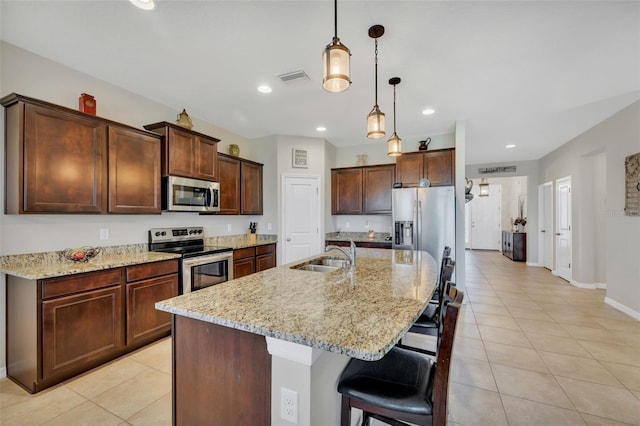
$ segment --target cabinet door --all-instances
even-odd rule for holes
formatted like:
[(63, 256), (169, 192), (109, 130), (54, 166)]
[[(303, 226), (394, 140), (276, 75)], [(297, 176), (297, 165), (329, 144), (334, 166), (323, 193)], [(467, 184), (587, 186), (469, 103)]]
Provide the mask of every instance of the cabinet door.
[(110, 126), (108, 147), (109, 155), (109, 213), (134, 213), (161, 214), (161, 172), (160, 165), (161, 139), (129, 129)]
[(194, 178), (212, 181), (217, 180), (217, 142), (206, 139), (202, 137), (196, 137), (196, 148), (197, 154), (193, 161), (195, 161), (194, 168)]
[(259, 164), (242, 161), (241, 164), (241, 214), (250, 215), (263, 215), (263, 166)]
[(364, 198), (364, 214), (391, 214), (392, 206), (392, 188), (395, 178), (395, 165), (388, 165), (372, 167), (367, 167), (363, 169), (363, 180), (364, 184), (363, 188)]
[(234, 275), (233, 277), (234, 279), (249, 275), (255, 273), (256, 271), (255, 257), (249, 257), (251, 258), (246, 258), (235, 260), (234, 258), (233, 271)]
[(63, 297), (42, 302), (42, 375), (44, 379), (73, 370), (82, 368), (84, 364), (109, 355), (123, 348), (124, 344), (123, 314), (122, 305), (122, 294), (121, 285), (104, 289), (90, 291), (70, 296)]
[(154, 306), (156, 302), (178, 296), (178, 277), (176, 274), (126, 284), (126, 322), (127, 326), (126, 345), (150, 341), (170, 331), (171, 325), (171, 314), (156, 310)]
[(396, 175), (395, 182), (402, 182), (403, 187), (417, 185), (419, 180), (424, 177), (423, 173), (424, 165), (424, 158), (421, 152), (415, 153), (408, 153), (396, 158)]
[(454, 185), (454, 150), (440, 150), (424, 153), (424, 176), (429, 179), (431, 186), (449, 186)]
[(220, 209), (219, 214), (240, 214), (240, 160), (222, 155), (218, 155), (218, 169), (220, 189)]
[(265, 245), (256, 247), (256, 272), (257, 272), (272, 268), (276, 266), (276, 245), (274, 244)]
[(170, 127), (166, 138), (168, 146), (168, 174), (176, 176), (190, 177), (194, 179), (194, 160), (197, 154), (197, 143), (196, 136), (188, 132)]
[(343, 214), (347, 215), (352, 214), (363, 214), (363, 175), (362, 168), (349, 168), (347, 169), (334, 169), (331, 173), (331, 190), (332, 214), (335, 215)]
[(106, 209), (106, 153), (107, 133), (106, 126), (95, 119), (62, 111), (26, 104), (25, 108), (23, 164), (23, 198), (22, 211), (27, 212), (94, 213), (103, 213)]

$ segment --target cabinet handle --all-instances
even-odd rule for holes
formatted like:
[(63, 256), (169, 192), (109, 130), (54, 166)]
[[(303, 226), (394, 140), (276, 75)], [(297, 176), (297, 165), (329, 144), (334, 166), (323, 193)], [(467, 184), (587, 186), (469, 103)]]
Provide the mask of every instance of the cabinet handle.
[(555, 233), (556, 236), (560, 236), (563, 234), (559, 233)]
[(542, 233), (545, 233), (547, 231), (545, 230), (541, 230)]

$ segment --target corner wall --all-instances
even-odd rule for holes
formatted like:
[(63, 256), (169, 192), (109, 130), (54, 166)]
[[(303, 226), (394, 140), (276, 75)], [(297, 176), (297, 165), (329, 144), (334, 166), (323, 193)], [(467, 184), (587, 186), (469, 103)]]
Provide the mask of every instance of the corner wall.
[[(602, 233), (594, 229), (581, 229), (573, 235), (574, 279), (582, 283), (593, 283), (602, 272), (597, 273), (592, 266), (600, 259), (606, 258), (606, 302), (640, 320), (640, 265), (638, 254), (640, 250), (640, 217), (624, 215), (625, 172), (624, 161), (626, 156), (640, 152), (640, 101), (637, 101), (544, 157), (540, 161), (540, 180), (545, 182), (572, 175), (572, 205), (581, 207), (572, 209), (574, 228), (584, 225), (606, 223), (605, 248), (599, 247), (597, 243), (603, 239)], [(605, 211), (600, 210), (588, 201), (593, 197), (592, 176), (593, 168), (589, 166), (601, 152), (606, 156), (605, 186), (606, 194)], [(589, 256), (581, 252), (592, 250)]]

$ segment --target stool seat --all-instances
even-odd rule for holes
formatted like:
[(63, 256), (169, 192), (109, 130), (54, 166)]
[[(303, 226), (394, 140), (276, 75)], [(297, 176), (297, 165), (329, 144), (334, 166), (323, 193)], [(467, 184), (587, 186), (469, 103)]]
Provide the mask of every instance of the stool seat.
[(343, 394), (386, 409), (425, 416), (432, 415), (433, 408), (431, 404), (435, 370), (435, 362), (429, 357), (420, 353), (395, 347), (380, 360), (375, 362), (352, 359), (345, 370), (338, 385), (338, 391)]

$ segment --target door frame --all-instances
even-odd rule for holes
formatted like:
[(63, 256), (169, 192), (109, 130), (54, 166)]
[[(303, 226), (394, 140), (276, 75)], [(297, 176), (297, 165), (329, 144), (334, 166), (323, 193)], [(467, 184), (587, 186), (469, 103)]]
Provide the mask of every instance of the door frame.
[[(555, 180), (555, 196), (554, 209), (555, 213), (554, 217), (555, 221), (554, 244), (554, 249), (555, 253), (554, 260), (554, 267), (553, 274), (558, 276), (566, 280), (570, 283), (572, 282), (572, 267), (573, 241), (572, 236), (573, 232), (572, 215), (572, 198), (571, 194), (572, 184), (571, 175)], [(558, 260), (559, 255), (558, 244), (560, 233), (560, 204), (558, 198), (560, 195), (558, 188), (564, 183), (568, 183), (570, 196), (569, 195), (568, 206), (570, 222), (568, 231), (569, 233), (569, 258), (570, 260), (568, 269), (568, 275), (560, 272), (560, 268)]]
[(324, 230), (324, 223), (322, 219), (322, 214), (324, 210), (324, 194), (321, 176), (309, 174), (297, 174), (281, 173), (280, 190), (280, 196), (281, 200), (280, 211), (280, 223), (278, 239), (282, 242), (280, 245), (280, 259), (282, 259), (281, 265), (287, 263), (286, 252), (286, 231), (285, 214), (286, 202), (285, 198), (286, 190), (285, 192), (286, 184), (288, 179), (307, 179), (316, 181), (318, 188), (318, 202), (317, 217), (319, 230), (316, 243), (318, 250), (322, 250)]
[[(538, 213), (539, 221), (539, 241), (538, 245), (539, 251), (538, 255), (539, 263), (538, 261), (540, 267), (546, 267), (544, 262), (545, 256), (545, 240), (546, 233), (554, 234), (554, 212), (553, 181), (548, 181), (538, 186), (538, 203), (539, 209)], [(552, 234), (551, 255), (551, 264), (549, 270), (554, 271), (555, 257), (553, 252), (555, 247), (553, 235)], [(550, 206), (545, 205), (544, 200), (545, 190), (551, 191), (549, 199), (550, 201)], [(551, 222), (550, 224), (544, 223), (545, 213), (545, 209), (550, 212)], [(542, 230), (543, 227), (547, 229)]]

